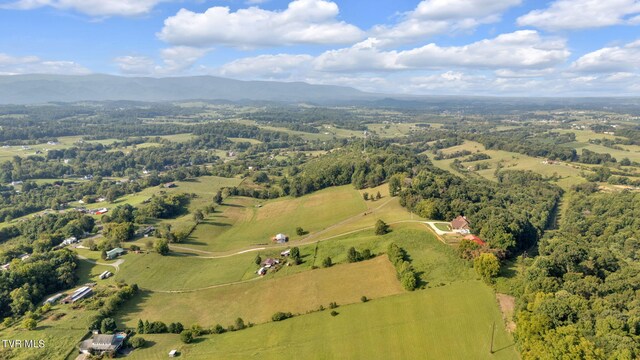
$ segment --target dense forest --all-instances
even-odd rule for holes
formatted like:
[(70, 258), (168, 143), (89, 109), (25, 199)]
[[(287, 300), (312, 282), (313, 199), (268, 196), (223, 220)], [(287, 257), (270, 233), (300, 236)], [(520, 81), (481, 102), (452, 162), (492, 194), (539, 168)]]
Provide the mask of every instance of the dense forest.
[(562, 193), (561, 189), (544, 181), (541, 176), (532, 172), (518, 171), (503, 171), (498, 173), (498, 184), (482, 179), (464, 179), (442, 170), (432, 167), (422, 167), (415, 176), (409, 178), (403, 177), (392, 179), (391, 192), (397, 191), (404, 206), (425, 218), (449, 221), (462, 214), (467, 217), (474, 232), (487, 241), (490, 247), (510, 253), (528, 248), (535, 244), (549, 224)]
[(524, 292), (520, 298), (517, 319), (518, 329), (517, 334), (524, 358), (539, 358), (630, 359), (640, 357), (640, 303), (638, 297), (640, 286), (640, 269), (637, 264), (640, 257), (640, 195), (626, 192), (612, 194), (596, 193), (594, 186), (583, 186), (570, 194), (571, 201), (559, 230), (544, 238), (540, 245), (540, 253), (526, 273), (524, 280)]

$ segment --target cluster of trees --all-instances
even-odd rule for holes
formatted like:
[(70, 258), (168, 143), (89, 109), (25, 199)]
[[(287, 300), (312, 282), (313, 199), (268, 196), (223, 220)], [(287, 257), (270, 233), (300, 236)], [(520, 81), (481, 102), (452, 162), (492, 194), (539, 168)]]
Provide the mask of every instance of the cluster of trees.
[(77, 280), (75, 272), (77, 261), (75, 254), (68, 250), (62, 250), (33, 254), (27, 259), (23, 260), (15, 259), (11, 262), (10, 271), (0, 271), (0, 317), (19, 317), (27, 312), (36, 310), (38, 304), (48, 295), (69, 288), (75, 284)]
[(532, 139), (533, 133), (528, 130), (520, 130), (516, 130), (486, 133), (470, 134), (466, 135), (467, 139), (482, 143), (486, 149), (493, 150), (501, 150), (519, 153), (535, 157), (541, 157), (555, 160), (572, 161), (576, 161), (578, 157), (576, 150), (572, 148), (551, 142), (543, 142), (536, 139)]
[[(139, 290), (137, 284), (128, 285), (124, 283), (117, 283), (115, 291), (112, 289), (102, 289), (100, 293), (86, 301), (88, 302), (86, 306), (89, 309), (94, 309), (99, 311), (90, 318), (89, 330), (100, 329), (106, 319), (112, 319), (110, 318), (121, 305), (126, 301), (132, 298)], [(115, 331), (115, 321), (113, 321), (113, 328)], [(108, 320), (106, 321), (109, 323), (112, 321)]]
[(640, 194), (627, 192), (609, 194), (592, 191), (593, 186), (581, 186), (569, 195), (571, 199), (559, 230), (541, 241), (539, 250), (540, 254), (526, 272), (523, 278), (524, 291), (519, 300), (517, 315), (517, 336), (524, 358), (579, 358), (602, 359), (631, 359), (640, 357), (640, 305), (636, 296), (640, 288), (640, 269), (635, 265), (640, 258)]
[(167, 326), (164, 322), (160, 321), (156, 321), (150, 322), (147, 320), (143, 321), (139, 318), (137, 325), (136, 332), (139, 334), (154, 334), (167, 333), (180, 334), (184, 330), (184, 326), (179, 322), (171, 323)]
[(491, 158), (492, 157), (485, 153), (475, 153), (461, 160), (464, 162), (473, 162), (482, 160), (486, 160), (491, 159)]
[(347, 259), (349, 263), (351, 263), (363, 261), (368, 260), (376, 256), (374, 255), (376, 254), (372, 254), (370, 249), (365, 249), (361, 252), (355, 249), (357, 248), (354, 247), (350, 247), (347, 252)]
[(578, 161), (585, 164), (594, 164), (615, 163), (617, 160), (608, 153), (603, 154), (594, 152), (587, 149), (583, 149)]
[(387, 247), (387, 254), (389, 259), (396, 269), (398, 277), (402, 285), (406, 290), (411, 291), (415, 290), (418, 284), (418, 277), (416, 271), (407, 259), (406, 251), (393, 242)]
[(430, 219), (449, 221), (459, 215), (464, 215), (469, 219), (473, 232), (489, 243), (490, 247), (508, 252), (529, 247), (539, 239), (552, 217), (562, 193), (561, 189), (544, 181), (541, 175), (528, 171), (501, 171), (497, 174), (498, 183), (482, 179), (464, 179), (431, 166), (426, 166), (419, 169), (414, 177), (395, 181), (394, 190), (399, 193), (401, 204), (421, 216)]
[(290, 312), (277, 312), (272, 315), (272, 321), (276, 322), (278, 321), (282, 321), (287, 319), (293, 317), (293, 314)]
[(434, 157), (435, 160), (451, 159), (463, 157), (472, 154), (472, 152), (468, 150), (459, 150), (461, 151), (456, 151), (452, 153), (443, 153), (442, 151), (438, 151)]
[(73, 236), (80, 238), (85, 234), (94, 230), (95, 220), (91, 217), (75, 211), (63, 213), (50, 213), (35, 217), (27, 221), (23, 221), (0, 229), (0, 262), (6, 262), (24, 253), (41, 253), (49, 250), (60, 243), (66, 238)]
[(159, 219), (166, 219), (175, 217), (184, 214), (186, 211), (192, 195), (181, 193), (161, 193), (158, 195), (154, 195), (144, 204), (137, 209), (137, 216), (142, 218)]
[(362, 143), (355, 142), (350, 146), (309, 162), (305, 164), (301, 172), (285, 179), (281, 183), (284, 193), (293, 196), (299, 196), (328, 187), (352, 184), (358, 189), (378, 186), (395, 174), (410, 171), (414, 165), (427, 160), (426, 156), (420, 159), (407, 149), (372, 141), (366, 145), (370, 148), (368, 156), (362, 156)]

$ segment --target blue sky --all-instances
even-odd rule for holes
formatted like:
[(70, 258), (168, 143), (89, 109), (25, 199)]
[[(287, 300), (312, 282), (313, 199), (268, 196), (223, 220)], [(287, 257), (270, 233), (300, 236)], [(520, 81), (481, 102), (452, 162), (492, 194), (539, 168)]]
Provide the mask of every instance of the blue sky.
[(155, 76), (211, 75), (250, 80), (306, 81), (310, 83), (346, 85), (369, 91), (388, 93), (422, 94), (529, 95), (535, 96), (640, 95), (640, 0), (411, 0), (241, 0), (0, 0), (0, 74), (48, 73), (65, 74), (103, 73), (128, 76)]

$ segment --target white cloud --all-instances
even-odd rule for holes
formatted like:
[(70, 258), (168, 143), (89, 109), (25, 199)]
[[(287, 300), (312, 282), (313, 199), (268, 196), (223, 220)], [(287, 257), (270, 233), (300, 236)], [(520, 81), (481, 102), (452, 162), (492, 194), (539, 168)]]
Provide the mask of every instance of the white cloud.
[(144, 56), (122, 56), (116, 58), (113, 60), (117, 65), (119, 69), (122, 74), (133, 75), (148, 75), (154, 71), (155, 65), (154, 60)]
[(480, 25), (499, 21), (501, 13), (507, 9), (520, 4), (522, 0), (422, 0), (414, 10), (404, 14), (400, 22), (394, 25), (376, 25), (371, 31), (371, 36), (379, 39), (390, 45), (400, 43), (419, 41), (437, 34), (472, 30)]
[(624, 24), (638, 24), (639, 17), (631, 18), (629, 17), (640, 13), (640, 1), (636, 0), (556, 0), (548, 8), (541, 10), (534, 10), (518, 18), (517, 23), (521, 26), (532, 26), (550, 30), (577, 29), (596, 28)]
[(262, 55), (255, 57), (241, 58), (228, 63), (222, 66), (218, 71), (219, 75), (224, 76), (244, 78), (248, 77), (266, 79), (289, 79), (294, 78), (299, 74), (308, 71), (313, 57), (309, 55), (300, 55), (278, 54), (276, 55)]
[(640, 70), (640, 40), (622, 46), (606, 47), (584, 55), (579, 58), (571, 65), (571, 69), (580, 72), (608, 73), (617, 72), (628, 72)]
[(62, 10), (70, 10), (92, 16), (133, 16), (145, 14), (149, 12), (158, 4), (164, 0), (20, 0), (1, 6), (2, 8), (9, 9), (29, 10), (42, 7), (50, 7)]
[(326, 71), (357, 71), (424, 69), (436, 69), (461, 67), (481, 69), (499, 69), (503, 68), (518, 69), (545, 69), (566, 61), (570, 53), (566, 47), (565, 41), (561, 39), (541, 37), (536, 31), (528, 30), (521, 30), (513, 33), (503, 34), (491, 39), (482, 40), (468, 45), (444, 47), (432, 43), (421, 47), (403, 51), (382, 51), (377, 48), (375, 38), (357, 44), (350, 48), (328, 51), (320, 55), (314, 62), (316, 69)]
[(209, 46), (219, 44), (242, 48), (303, 44), (338, 44), (353, 43), (363, 37), (363, 31), (353, 25), (337, 20), (339, 9), (336, 3), (323, 0), (293, 0), (284, 11), (271, 11), (252, 6), (232, 13), (228, 7), (211, 7), (202, 14), (182, 9), (175, 15), (166, 19), (162, 30), (158, 34), (158, 38), (175, 45), (198, 46)]
[(28, 74), (38, 73), (39, 74), (54, 74), (77, 75), (87, 74), (91, 72), (90, 70), (72, 61), (61, 61), (43, 60), (36, 56), (29, 56), (17, 57), (2, 53), (0, 53), (0, 74), (5, 75)]
[(160, 52), (162, 63), (157, 63), (154, 59), (144, 56), (134, 56), (130, 55), (117, 57), (113, 60), (122, 74), (131, 75), (150, 75), (155, 76), (180, 75), (186, 72), (211, 49), (205, 49), (179, 46), (162, 49)]
[(412, 15), (416, 17), (435, 19), (447, 19), (480, 18), (497, 14), (509, 8), (520, 4), (522, 0), (423, 0), (416, 8)]
[(177, 47), (172, 47), (161, 50), (161, 54), (164, 64), (159, 71), (170, 74), (182, 71), (189, 68), (207, 53), (211, 49), (206, 49), (183, 46), (175, 46)]

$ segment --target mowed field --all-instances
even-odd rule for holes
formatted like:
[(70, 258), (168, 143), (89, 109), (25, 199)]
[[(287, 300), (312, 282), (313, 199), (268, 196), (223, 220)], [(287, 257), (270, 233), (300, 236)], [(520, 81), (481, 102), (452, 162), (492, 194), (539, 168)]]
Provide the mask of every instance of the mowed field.
[(198, 226), (184, 246), (200, 250), (222, 252), (234, 250), (240, 250), (245, 247), (271, 244), (271, 238), (280, 232), (289, 236), (291, 245), (303, 237), (296, 234), (296, 228), (301, 227), (309, 233), (317, 232), (345, 219), (365, 211), (367, 207), (359, 192), (349, 185), (322, 190), (299, 198), (284, 198), (268, 201), (245, 198), (229, 198), (215, 213), (208, 217)]
[(599, 134), (589, 130), (557, 130), (561, 133), (572, 133), (576, 134), (576, 141), (571, 143), (563, 144), (567, 146), (575, 148), (579, 155), (582, 151), (582, 149), (587, 149), (599, 153), (609, 153), (619, 161), (625, 158), (629, 158), (631, 161), (640, 162), (640, 146), (634, 145), (617, 145), (626, 150), (614, 149), (600, 145), (589, 143), (589, 140), (598, 139), (608, 139), (612, 140), (617, 139), (623, 139), (623, 138), (607, 134)]
[[(448, 154), (463, 150), (468, 150), (474, 153), (479, 151), (492, 157), (491, 159), (472, 162), (463, 162), (463, 166), (472, 166), (477, 163), (487, 163), (490, 165), (488, 169), (478, 170), (473, 172), (489, 180), (496, 180), (494, 173), (498, 163), (503, 163), (503, 169), (510, 170), (530, 170), (547, 177), (557, 175), (561, 178), (555, 183), (564, 189), (568, 189), (572, 186), (587, 181), (579, 175), (583, 170), (577, 166), (575, 167), (568, 163), (563, 162), (551, 165), (543, 163), (544, 159), (540, 158), (532, 157), (522, 154), (499, 150), (486, 150), (482, 144), (471, 141), (466, 141), (461, 145), (445, 149), (444, 148), (443, 153)], [(455, 159), (437, 160), (433, 160), (433, 155), (428, 153), (435, 165), (445, 170), (459, 173), (450, 166)]]
[(119, 322), (134, 329), (139, 318), (152, 321), (160, 320), (168, 323), (178, 321), (186, 325), (197, 324), (212, 326), (218, 323), (225, 325), (232, 324), (237, 317), (242, 317), (246, 322), (261, 323), (270, 321), (272, 315), (278, 311), (301, 313), (316, 309), (321, 305), (327, 307), (330, 302), (334, 301), (340, 304), (359, 302), (362, 295), (372, 298), (378, 298), (400, 293), (404, 291), (396, 277), (395, 270), (386, 257), (381, 256), (370, 260), (358, 263), (337, 265), (330, 268), (306, 271), (285, 277), (273, 278), (268, 276), (243, 283), (191, 292), (179, 293), (162, 293), (143, 290), (140, 295), (130, 301), (120, 310)]
[[(170, 349), (178, 349), (183, 357), (189, 359), (271, 359), (294, 358), (317, 359), (519, 359), (513, 340), (504, 328), (492, 289), (478, 281), (465, 281), (441, 287), (392, 296), (367, 302), (338, 307), (338, 316), (332, 317), (327, 310), (297, 317), (277, 323), (269, 323), (237, 332), (206, 336), (189, 345), (182, 344), (177, 335), (142, 335), (153, 343), (152, 347), (134, 351), (129, 357), (133, 359), (164, 359)], [(490, 353), (491, 328), (495, 321), (494, 354)]]

